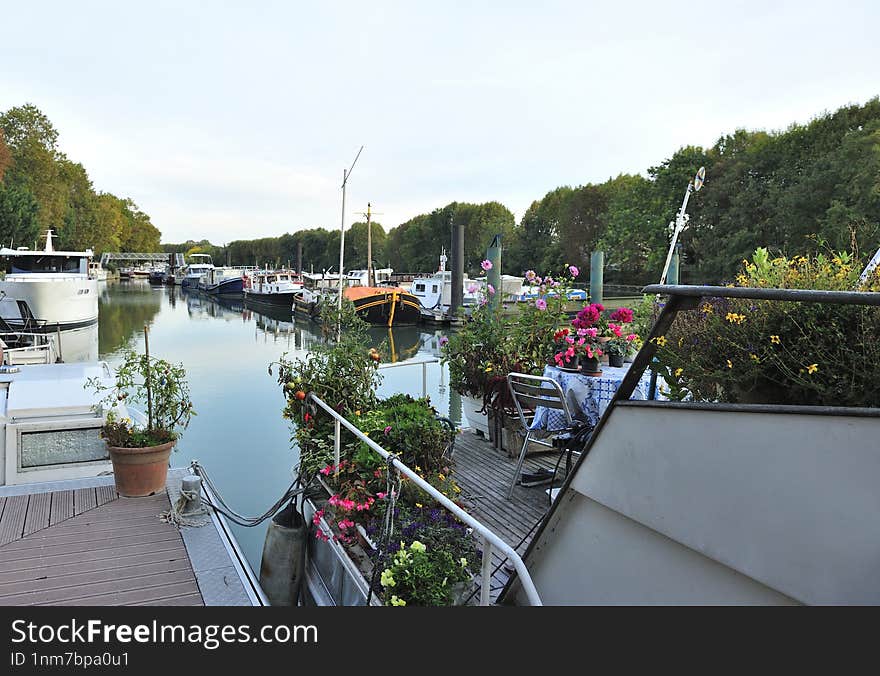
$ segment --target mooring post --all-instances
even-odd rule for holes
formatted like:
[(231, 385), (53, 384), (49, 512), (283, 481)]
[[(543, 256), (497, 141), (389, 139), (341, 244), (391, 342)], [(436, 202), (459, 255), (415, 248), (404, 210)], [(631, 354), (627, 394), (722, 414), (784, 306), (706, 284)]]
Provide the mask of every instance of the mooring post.
[(673, 255), (672, 256), (670, 262), (666, 283), (670, 285), (678, 285), (680, 282), (680, 260), (681, 244), (676, 244)]
[(591, 253), (590, 266), (590, 286), (589, 290), (591, 303), (603, 303), (603, 281), (604, 251), (595, 251)]
[(491, 263), (491, 267), (488, 271), (487, 276), (487, 289), (489, 304), (489, 308), (492, 315), (496, 314), (501, 302), (502, 289), (501, 284), (502, 254), (501, 233), (495, 235), (487, 251), (487, 260)]
[(449, 319), (456, 318), (463, 304), (464, 254), (464, 225), (453, 221), (452, 230), (453, 235), (452, 240), (452, 278), (451, 299), (449, 311)]

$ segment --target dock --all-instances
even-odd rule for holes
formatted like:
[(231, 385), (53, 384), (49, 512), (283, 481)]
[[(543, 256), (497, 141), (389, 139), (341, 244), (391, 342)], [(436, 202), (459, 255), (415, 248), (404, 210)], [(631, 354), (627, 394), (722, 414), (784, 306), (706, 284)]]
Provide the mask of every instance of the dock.
[[(494, 447), (489, 441), (469, 428), (464, 428), (456, 439), (454, 456), (456, 481), (462, 490), (462, 496), (473, 516), (492, 530), (520, 554), (524, 553), (550, 505), (549, 484), (526, 487), (515, 485), (512, 498), (508, 498), (508, 490), (515, 471), (517, 459), (509, 457), (507, 453)], [(496, 600), (513, 570), (512, 565), (502, 563), (502, 557), (493, 551), (493, 576), (491, 599)], [(549, 448), (547, 453), (527, 454), (522, 471), (529, 472), (541, 468), (553, 470), (560, 456), (558, 451)], [(560, 475), (564, 472), (565, 459), (560, 466)], [(559, 478), (553, 485), (559, 487), (562, 482)]]
[(149, 605), (242, 606), (261, 605), (260, 592), (254, 588), (253, 576), (222, 521), (213, 514), (203, 517), (203, 526), (179, 528), (159, 518), (178, 496), (180, 481), (186, 470), (170, 470), (165, 492), (144, 498), (122, 498), (116, 494), (112, 476), (0, 487), (0, 605), (73, 605), (80, 606)]

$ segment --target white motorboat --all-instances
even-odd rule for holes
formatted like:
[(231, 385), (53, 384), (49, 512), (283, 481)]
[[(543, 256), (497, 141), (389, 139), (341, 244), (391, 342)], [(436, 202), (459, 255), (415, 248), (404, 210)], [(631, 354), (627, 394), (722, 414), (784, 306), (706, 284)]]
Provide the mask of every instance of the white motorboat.
[[(431, 275), (417, 277), (411, 282), (410, 291), (420, 302), (422, 309), (422, 316), (428, 319), (441, 319), (450, 315), (450, 308), (452, 301), (452, 273), (446, 269), (447, 257), (444, 250), (440, 256), (440, 263), (437, 271)], [(470, 279), (465, 275), (463, 280), (462, 303), (467, 311), (479, 303), (482, 284)]]
[(245, 299), (259, 303), (284, 306), (288, 309), (292, 309), (294, 295), (303, 288), (303, 282), (301, 277), (297, 275), (295, 271), (283, 269), (275, 271), (256, 271), (250, 274), (246, 273), (243, 277), (243, 288)]
[(46, 237), (46, 244), (43, 250), (16, 249), (2, 248), (0, 254), (8, 261), (6, 278), (0, 282), (0, 317), (14, 330), (65, 330), (79, 328), (96, 324), (98, 320), (98, 281), (89, 275), (89, 262), (93, 255), (92, 249), (79, 252), (54, 250), (52, 243), (53, 232), (49, 230)]
[(211, 256), (207, 254), (191, 254), (189, 264), (185, 267), (181, 284), (182, 288), (196, 289), (202, 277), (210, 270), (214, 268)]

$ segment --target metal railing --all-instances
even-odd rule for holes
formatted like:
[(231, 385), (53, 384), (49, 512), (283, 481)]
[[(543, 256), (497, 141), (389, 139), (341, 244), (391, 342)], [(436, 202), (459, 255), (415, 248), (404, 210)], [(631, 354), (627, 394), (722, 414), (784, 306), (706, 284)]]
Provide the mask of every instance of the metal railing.
[(313, 402), (329, 414), (335, 421), (334, 444), (335, 453), (334, 464), (339, 465), (341, 426), (345, 428), (384, 459), (390, 468), (396, 469), (429, 495), (462, 522), (466, 524), (482, 538), (482, 556), (480, 605), (488, 606), (490, 602), (493, 548), (498, 550), (512, 562), (519, 577), (519, 581), (530, 603), (537, 606), (543, 605), (528, 570), (519, 554), (495, 533), (449, 499), (402, 462), (394, 455), (388, 452), (318, 397), (311, 392), (306, 400)]
[[(427, 397), (427, 364), (440, 363), (439, 359), (433, 358), (419, 361), (407, 361), (381, 364), (378, 369), (382, 370), (400, 367), (422, 365), (422, 398)], [(441, 369), (441, 379), (443, 375), (443, 371)]]

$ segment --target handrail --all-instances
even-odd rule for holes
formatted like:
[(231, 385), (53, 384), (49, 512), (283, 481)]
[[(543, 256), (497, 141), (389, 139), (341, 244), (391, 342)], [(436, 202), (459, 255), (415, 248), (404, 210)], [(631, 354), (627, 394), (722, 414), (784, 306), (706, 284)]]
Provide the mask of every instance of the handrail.
[(744, 287), (707, 286), (691, 285), (662, 285), (656, 284), (643, 287), (643, 294), (657, 294), (684, 297), (718, 297), (784, 301), (880, 306), (880, 293), (872, 292), (815, 290), (797, 289), (779, 289)]
[[(528, 570), (519, 554), (509, 545), (492, 531), (449, 499), (402, 462), (394, 455), (388, 452), (313, 393), (309, 393), (306, 401), (313, 401), (328, 413), (336, 422), (335, 440), (339, 440), (339, 425), (344, 426), (358, 439), (366, 444), (386, 461), (390, 467), (394, 467), (449, 511), (457, 518), (469, 526), (483, 538), (483, 554), (481, 574), (481, 605), (489, 605), (490, 595), (492, 555), (492, 548), (496, 547), (512, 561), (526, 595), (532, 605), (543, 605)], [(339, 465), (339, 458), (334, 461)]]
[(405, 366), (411, 366), (422, 365), (422, 385), (423, 387), (422, 398), (427, 397), (427, 364), (436, 363), (440, 363), (440, 359), (435, 358), (416, 361), (406, 361), (382, 364), (377, 368), (382, 369), (387, 369)]

